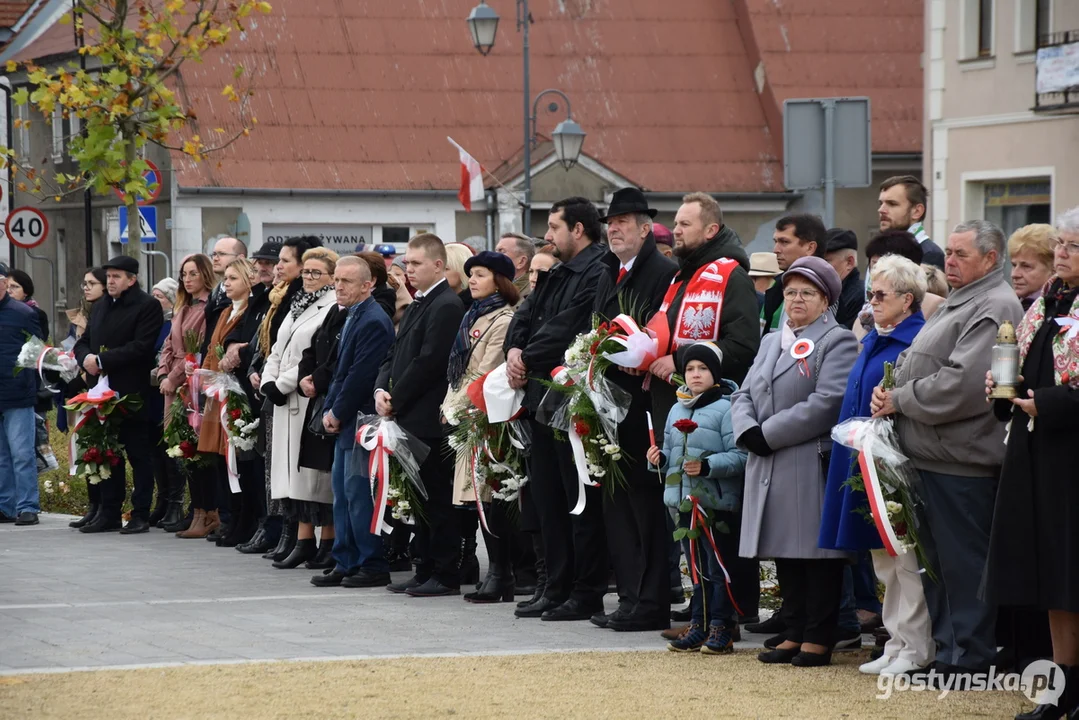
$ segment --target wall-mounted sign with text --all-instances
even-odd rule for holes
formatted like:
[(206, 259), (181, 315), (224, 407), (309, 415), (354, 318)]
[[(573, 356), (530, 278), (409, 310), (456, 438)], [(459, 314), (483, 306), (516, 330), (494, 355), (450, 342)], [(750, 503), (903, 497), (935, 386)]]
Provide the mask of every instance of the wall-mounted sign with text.
[(354, 225), (303, 225), (263, 224), (263, 242), (283, 242), (289, 238), (309, 235), (319, 238), (324, 246), (335, 251), (340, 255), (352, 254), (358, 250), (358, 245), (364, 244), (371, 250), (372, 226)]

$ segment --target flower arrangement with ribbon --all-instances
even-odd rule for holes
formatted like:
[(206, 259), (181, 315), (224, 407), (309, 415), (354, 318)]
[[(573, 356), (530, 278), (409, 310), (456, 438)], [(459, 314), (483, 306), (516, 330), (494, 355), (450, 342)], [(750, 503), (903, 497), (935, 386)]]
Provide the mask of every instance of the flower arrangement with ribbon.
[(504, 364), (470, 383), (464, 396), (467, 402), (459, 402), (456, 407), (444, 408), (444, 415), (453, 429), (448, 442), (469, 469), (471, 486), (474, 490), (478, 515), (484, 530), (490, 533), (483, 504), (488, 494), (493, 499), (512, 504), (518, 499), (521, 488), (528, 482), (525, 457), (531, 442), (526, 425), (519, 419), (524, 411), (522, 407), (523, 391), (506, 392), (509, 387)]
[(22, 369), (33, 369), (37, 371), (42, 381), (50, 390), (54, 389), (49, 383), (44, 374), (46, 370), (58, 373), (61, 381), (66, 384), (76, 377), (79, 371), (78, 363), (73, 353), (48, 345), (38, 337), (25, 332), (27, 339), (20, 351), (15, 364), (15, 375)]
[(76, 413), (75, 423), (70, 435), (69, 458), (69, 475), (85, 479), (91, 484), (97, 484), (112, 476), (112, 468), (120, 463), (123, 457), (123, 450), (118, 437), (118, 424), (127, 416), (141, 408), (142, 400), (136, 395), (127, 395), (121, 398), (110, 388), (107, 376), (101, 376), (94, 388), (72, 398), (64, 407)]
[[(371, 518), (370, 533), (376, 535), (391, 531), (392, 527), (385, 522), (383, 508), (390, 507), (392, 518), (412, 524), (417, 513), (422, 517), (421, 504), (428, 496), (420, 475), (420, 467), (431, 449), (402, 428), (394, 419), (375, 415), (361, 415), (357, 421), (356, 445), (366, 453), (367, 465), (359, 474), (366, 472), (370, 482), (374, 511)], [(364, 453), (353, 452), (354, 459), (364, 457)]]
[(615, 317), (610, 323), (609, 343), (622, 349), (614, 352), (606, 351), (606, 359), (616, 365), (643, 371), (647, 371), (659, 356), (658, 344), (656, 333), (647, 327), (643, 328), (628, 314), (623, 313)]
[(181, 411), (181, 415), (187, 415), (187, 421), (197, 436), (201, 422), (201, 412), (199, 404), (200, 386), (200, 377), (198, 373), (202, 363), (201, 348), (203, 337), (202, 333), (194, 329), (189, 329), (183, 333), (183, 344), (185, 352), (184, 360), (186, 376), (187, 396), (189, 407)]
[(170, 407), (169, 420), (164, 426), (162, 441), (166, 448), (166, 455), (177, 460), (181, 470), (186, 474), (192, 469), (208, 465), (211, 457), (197, 451), (198, 441), (198, 434), (186, 418), (187, 404), (182, 392), (176, 395)]
[[(892, 418), (850, 418), (832, 429), (832, 438), (839, 444), (857, 451), (857, 456), (852, 462), (852, 471), (857, 468), (861, 473), (853, 473), (845, 484), (854, 491), (866, 493), (869, 510), (862, 509), (867, 521), (874, 525), (888, 554), (894, 557), (914, 550), (920, 565), (932, 579), (933, 573), (918, 539), (919, 520), (915, 508), (922, 502), (913, 489), (916, 472), (906, 456), (901, 451)], [(892, 363), (885, 363), (884, 386), (886, 390), (894, 387)]]
[(258, 427), (260, 422), (250, 408), (246, 393), (236, 377), (230, 373), (218, 372), (207, 370), (200, 370), (194, 374), (200, 376), (200, 382), (206, 397), (217, 401), (220, 424), (226, 438), (226, 466), (231, 492), (240, 493), (237, 451), (250, 451), (255, 447)]
[(604, 483), (611, 490), (626, 483), (620, 463), (626, 455), (618, 443), (617, 426), (626, 416), (631, 399), (626, 391), (607, 380), (603, 373), (612, 363), (608, 355), (622, 351), (622, 346), (615, 342), (617, 331), (609, 324), (594, 317), (592, 331), (577, 336), (564, 355), (565, 365), (554, 369), (551, 374), (553, 380), (543, 383), (549, 388), (536, 414), (539, 421), (568, 436), (578, 477), (578, 500), (570, 514), (578, 515), (584, 510), (586, 502), (584, 487), (598, 486)]

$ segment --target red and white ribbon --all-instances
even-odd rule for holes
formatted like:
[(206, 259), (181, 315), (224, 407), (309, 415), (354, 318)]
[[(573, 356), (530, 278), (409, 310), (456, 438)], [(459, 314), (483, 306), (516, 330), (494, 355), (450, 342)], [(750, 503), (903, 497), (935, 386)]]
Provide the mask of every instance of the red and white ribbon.
[(877, 469), (876, 460), (873, 455), (873, 441), (867, 438), (862, 447), (858, 460), (862, 473), (863, 481), (874, 522), (885, 549), (891, 557), (906, 553), (907, 549), (898, 538), (888, 516), (886, 504)]
[(77, 466), (80, 458), (77, 452), (77, 446), (78, 432), (92, 417), (96, 417), (100, 423), (104, 423), (105, 419), (97, 413), (96, 409), (91, 410), (79, 410), (75, 419), (75, 424), (70, 434), (69, 445), (69, 476), (77, 476)]
[(471, 476), (475, 502), (480, 522), (484, 532), (488, 533), (495, 537), (498, 537), (489, 528), (479, 491), (480, 481), (477, 470), (478, 468), (478, 459), (480, 452), (480, 448), (473, 448), (471, 454)]
[[(686, 497), (692, 502), (690, 522), (690, 530), (699, 528), (708, 541), (724, 577), (725, 588), (734, 609), (739, 616), (743, 614), (736, 601), (732, 592), (730, 575), (725, 566), (710, 526), (697, 497), (690, 495)], [(694, 585), (699, 584), (698, 566), (696, 556), (696, 542), (692, 538), (689, 543), (690, 549), (690, 563), (691, 575)]]
[(369, 529), (371, 534), (378, 535), (383, 532), (390, 533), (393, 528), (384, 520), (384, 512), (388, 498), (390, 472), (389, 463), (394, 451), (391, 440), (386, 431), (384, 423), (377, 426), (363, 425), (359, 429), (355, 438), (361, 447), (369, 452), (369, 471), (370, 485), (373, 498), (373, 510)]
[(629, 367), (639, 370), (648, 370), (659, 355), (658, 342), (653, 331), (640, 328), (633, 318), (625, 314), (620, 314), (611, 321), (610, 326), (623, 332), (611, 334), (608, 339), (618, 344), (624, 350), (614, 353), (608, 353), (606, 358), (616, 365), (624, 367)]
[(200, 431), (202, 417), (199, 406), (200, 382), (200, 376), (197, 371), (201, 363), (200, 354), (189, 353), (184, 357), (185, 369), (190, 365), (194, 372), (187, 376), (187, 384), (189, 392), (189, 399), (190, 407), (188, 410), (188, 423), (197, 435)]
[[(578, 479), (578, 497), (574, 508), (570, 511), (570, 515), (580, 515), (586, 507), (586, 501), (585, 486), (595, 487), (599, 485), (589, 475), (587, 468), (587, 461), (582, 438), (576, 431), (574, 425), (571, 421), (568, 435)], [(550, 372), (554, 382), (567, 386), (574, 384), (567, 369), (563, 366), (559, 366)], [(589, 372), (591, 373), (591, 364)]]
[(237, 462), (236, 450), (232, 442), (228, 428), (229, 419), (227, 404), (228, 391), (222, 388), (213, 388), (206, 392), (208, 398), (216, 399), (219, 403), (219, 417), (221, 429), (225, 436), (226, 448), (226, 465), (230, 490), (234, 495), (241, 492)]

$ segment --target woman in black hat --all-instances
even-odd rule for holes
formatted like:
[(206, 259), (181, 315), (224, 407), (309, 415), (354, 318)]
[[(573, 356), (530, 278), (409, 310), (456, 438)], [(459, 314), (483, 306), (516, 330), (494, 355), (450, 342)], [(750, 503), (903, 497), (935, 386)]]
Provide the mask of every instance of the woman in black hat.
[[(443, 406), (443, 416), (452, 419), (455, 414), (453, 408), (468, 407), (467, 388), (473, 380), (489, 372), (505, 362), (503, 343), (520, 294), (513, 282), (515, 271), (512, 261), (506, 256), (492, 251), (483, 251), (468, 260), (464, 268), (473, 301), (461, 323), (450, 357), (447, 371), (449, 387)], [(486, 518), (493, 534), (483, 532), (489, 560), (488, 573), (476, 592), (464, 594), (464, 599), (471, 602), (486, 603), (513, 600), (512, 541), (514, 534), (504, 502), (493, 501), (489, 488), (482, 487), (478, 489), (481, 502), (487, 503)], [(474, 557), (478, 517), (475, 512), (468, 512), (475, 506), (477, 489), (472, 486), (469, 458), (459, 452), (454, 481), (454, 503), (462, 507), (462, 558)]]

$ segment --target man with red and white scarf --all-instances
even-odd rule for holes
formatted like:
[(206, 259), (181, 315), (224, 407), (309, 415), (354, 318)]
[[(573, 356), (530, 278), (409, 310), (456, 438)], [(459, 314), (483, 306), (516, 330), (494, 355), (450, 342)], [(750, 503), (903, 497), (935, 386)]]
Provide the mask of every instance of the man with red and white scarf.
[[(743, 381), (757, 353), (760, 342), (759, 306), (752, 278), (748, 274), (750, 263), (737, 234), (724, 223), (719, 203), (708, 193), (693, 193), (685, 196), (676, 216), (674, 230), (674, 254), (681, 262), (681, 267), (667, 290), (659, 310), (648, 324), (659, 335), (661, 356), (649, 368), (654, 377), (651, 386), (654, 421), (662, 426), (675, 402), (675, 388), (670, 382), (676, 366), (684, 366), (684, 362), (676, 362), (682, 349), (698, 342), (713, 341), (722, 353), (724, 376), (738, 383)], [(732, 588), (739, 606), (750, 618), (755, 615), (759, 600), (759, 580), (755, 561), (738, 560), (731, 563)]]

